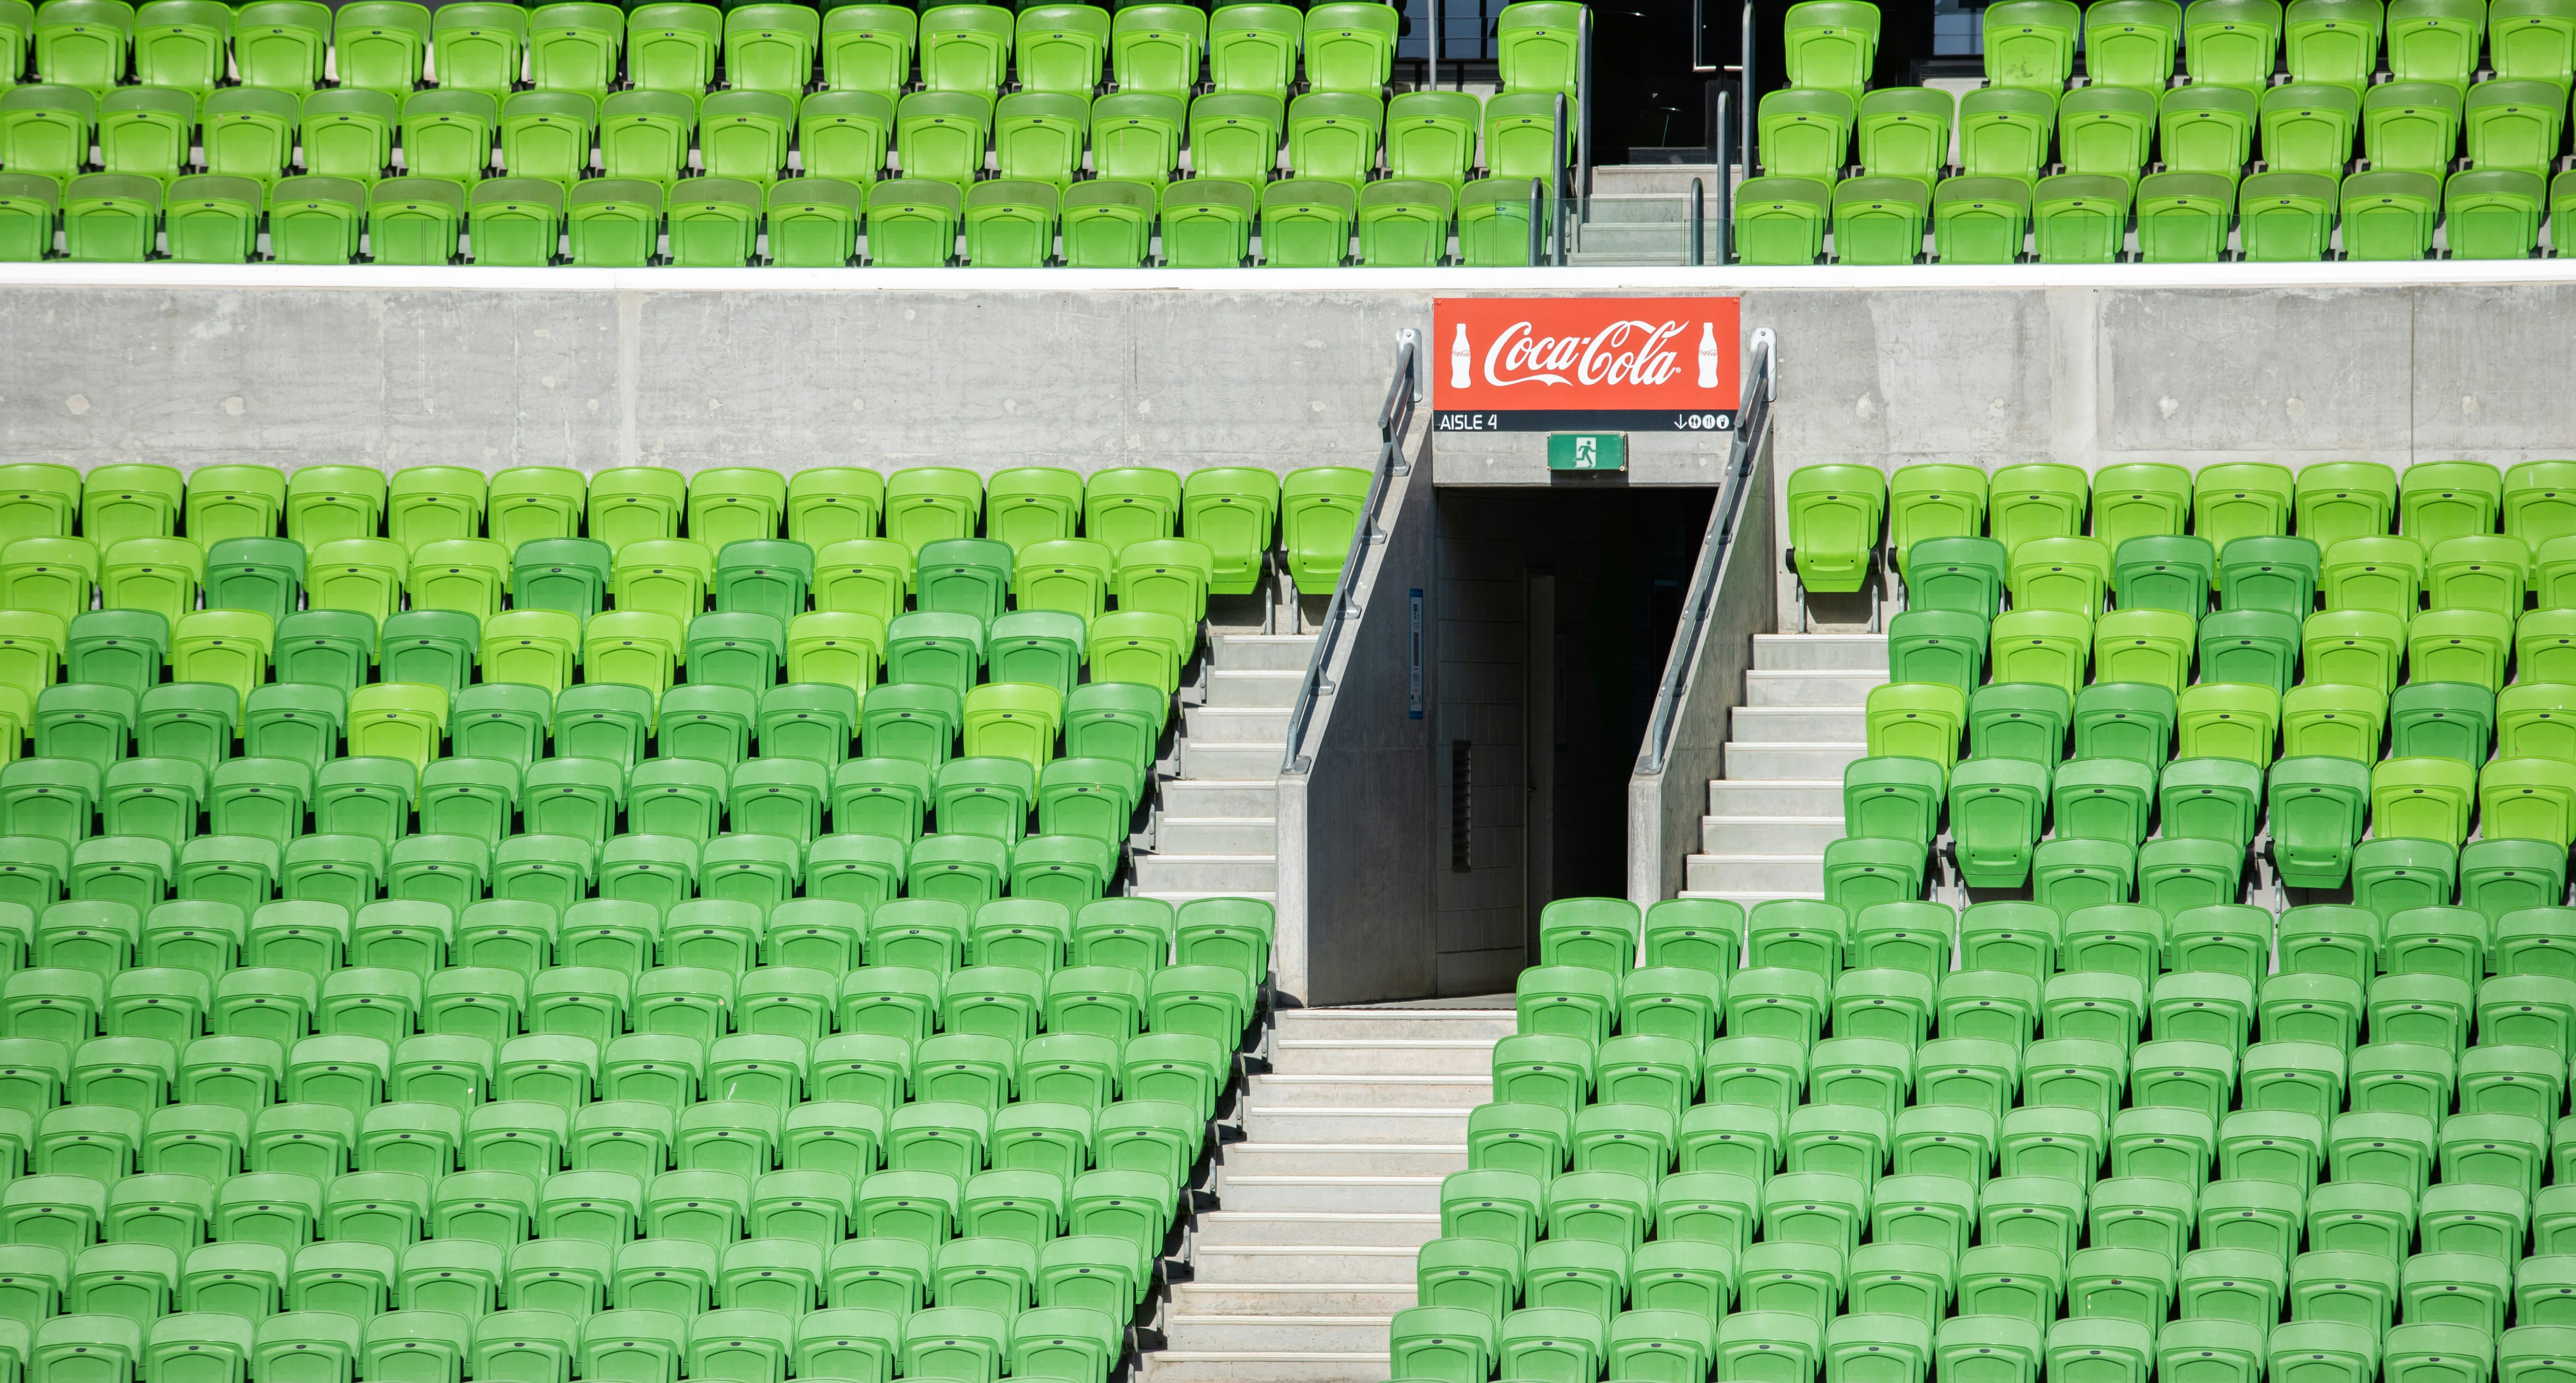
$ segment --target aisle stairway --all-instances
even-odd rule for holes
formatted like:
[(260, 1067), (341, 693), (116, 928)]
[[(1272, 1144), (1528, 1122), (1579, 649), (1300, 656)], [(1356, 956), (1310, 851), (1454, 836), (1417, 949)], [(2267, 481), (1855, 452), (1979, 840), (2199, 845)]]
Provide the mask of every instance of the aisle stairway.
[(1509, 1009), (1284, 1010), (1271, 1031), (1268, 1070), (1251, 1076), (1242, 1108), (1242, 1140), (1221, 1147), (1213, 1180), (1215, 1209), (1201, 1208), (1190, 1248), (1194, 1278), (1174, 1284), (1163, 1324), (1169, 1348), (1144, 1355), (1145, 1383), (1375, 1383), (1388, 1377), (1388, 1326), (1393, 1313), (1414, 1303), (1414, 1252), (1438, 1233), (1438, 1190), (1442, 1176), (1465, 1168), (1467, 1112), (1491, 1099), (1491, 1049), (1515, 1024)]
[(1888, 680), (1884, 634), (1763, 634), (1754, 638), (1754, 663), (1746, 678), (1747, 705), (1736, 707), (1725, 753), (1726, 778), (1710, 783), (1708, 813), (1702, 820), (1702, 852), (1687, 858), (1683, 897), (1729, 897), (1747, 906), (1776, 897), (1821, 897), (1823, 850), (1844, 833), (1840, 783), (1846, 764), (1865, 755), (1864, 701), (1870, 688)]
[(1173, 756), (1157, 767), (1159, 800), (1144, 841), (1134, 853), (1134, 893), (1179, 903), (1206, 896), (1274, 897), (1276, 882), (1276, 778), (1284, 753), (1287, 723), (1315, 641), (1315, 635), (1213, 634), (1200, 685), (1183, 689), (1182, 725)]

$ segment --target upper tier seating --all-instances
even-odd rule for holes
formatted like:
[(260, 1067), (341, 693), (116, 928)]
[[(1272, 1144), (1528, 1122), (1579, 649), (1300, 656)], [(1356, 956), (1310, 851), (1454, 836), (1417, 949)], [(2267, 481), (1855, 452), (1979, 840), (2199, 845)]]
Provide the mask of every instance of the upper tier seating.
[(2065, 0), (1998, 0), (1981, 11), (1986, 86), (1959, 97), (1932, 88), (1868, 88), (1879, 20), (1874, 6), (1849, 0), (1807, 0), (1790, 8), (1783, 33), (1790, 86), (1763, 94), (1756, 115), (1761, 173), (1738, 188), (1737, 237), (1745, 263), (1808, 264), (1831, 249), (1839, 263), (1912, 264), (1928, 254), (1947, 264), (2063, 263), (2264, 261), (2421, 260), (2440, 246), (2456, 259), (2528, 258), (2540, 244), (2576, 245), (2576, 179), (2556, 170), (2576, 75), (2576, 8), (2561, 0), (2290, 0), (2103, 0), (2081, 9)]
[(0, 5), (0, 259), (136, 260), (442, 263), (834, 267), (860, 260), (896, 268), (946, 265), (1136, 267), (1150, 256), (1187, 268), (1244, 264), (1257, 227), (1263, 263), (1302, 266), (1526, 262), (1530, 181), (1553, 184), (1574, 139), (1555, 107), (1575, 95), (1586, 8), (1573, 0), (1517, 0), (1495, 21), (1501, 92), (1388, 91), (1401, 14), (1378, 0), (1233, 4), (989, 5), (593, 3), (421, 5), (409, 0), (362, 0), (334, 11), (310, 0), (256, 0), (237, 9), (200, 0), (47, 0), (33, 8)]

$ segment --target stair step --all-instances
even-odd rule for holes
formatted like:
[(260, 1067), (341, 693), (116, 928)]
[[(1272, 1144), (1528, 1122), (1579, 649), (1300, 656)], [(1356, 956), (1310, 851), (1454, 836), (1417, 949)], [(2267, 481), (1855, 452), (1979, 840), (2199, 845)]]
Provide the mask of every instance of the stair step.
[(1167, 1318), (1166, 1335), (1174, 1350), (1293, 1350), (1310, 1356), (1316, 1352), (1361, 1351), (1387, 1343), (1391, 1312), (1388, 1316), (1182, 1316), (1176, 1312)]
[(1306, 1212), (1240, 1212), (1220, 1210), (1199, 1214), (1197, 1245), (1268, 1245), (1363, 1246), (1417, 1249), (1439, 1235), (1440, 1217), (1437, 1213), (1382, 1214)]
[(1856, 705), (1834, 707), (1810, 706), (1777, 707), (1753, 706), (1735, 707), (1729, 729), (1734, 743), (1863, 743), (1866, 739), (1865, 707)]
[(1441, 1176), (1297, 1176), (1237, 1175), (1229, 1169), (1220, 1169), (1217, 1185), (1219, 1204), (1232, 1211), (1344, 1212), (1372, 1214), (1438, 1212)]
[(1359, 1040), (1335, 1038), (1281, 1037), (1274, 1042), (1273, 1069), (1282, 1075), (1386, 1075), (1483, 1074), (1490, 1071), (1494, 1041), (1480, 1038)]
[(1843, 836), (1845, 823), (1841, 816), (1710, 816), (1702, 817), (1701, 832), (1704, 852), (1713, 855), (1741, 853), (1820, 855), (1827, 844)]
[(1884, 670), (1888, 667), (1885, 634), (1852, 633), (1844, 634), (1758, 634), (1754, 636), (1754, 669), (1759, 670)]
[(1729, 782), (1790, 780), (1809, 781), (1830, 777), (1838, 781), (1849, 762), (1868, 756), (1865, 742), (1751, 743), (1730, 740), (1725, 747), (1725, 761)]
[(1414, 1283), (1326, 1282), (1249, 1283), (1191, 1281), (1172, 1285), (1171, 1310), (1172, 1318), (1222, 1316), (1258, 1318), (1280, 1316), (1390, 1316), (1417, 1303)]
[(1342, 1143), (1369, 1142), (1415, 1145), (1464, 1145), (1470, 1105), (1354, 1108), (1325, 1106), (1276, 1104), (1249, 1108), (1244, 1115), (1249, 1139), (1262, 1142)]
[(1276, 779), (1285, 751), (1284, 741), (1267, 743), (1244, 742), (1213, 744), (1184, 740), (1179, 751), (1181, 773), (1185, 779), (1251, 781)]
[(1214, 666), (1227, 671), (1288, 671), (1303, 674), (1310, 660), (1317, 635), (1283, 635), (1225, 634), (1215, 639)]
[(1256, 1104), (1273, 1103), (1281, 1107), (1332, 1108), (1371, 1110), (1382, 1108), (1467, 1108), (1492, 1101), (1492, 1081), (1488, 1073), (1450, 1075), (1354, 1076), (1340, 1075), (1253, 1075), (1249, 1093)]
[(1801, 890), (1782, 892), (1758, 892), (1731, 888), (1724, 890), (1691, 889), (1686, 887), (1677, 896), (1688, 898), (1706, 898), (1730, 901), (1749, 911), (1761, 903), (1781, 899), (1813, 900), (1821, 898), (1821, 890)]
[(1333, 1352), (1297, 1351), (1158, 1351), (1142, 1354), (1142, 1383), (1381, 1383), (1388, 1378), (1391, 1356), (1386, 1349), (1371, 1351)]
[(1181, 817), (1166, 815), (1157, 820), (1155, 834), (1156, 854), (1195, 855), (1261, 854), (1275, 856), (1277, 837), (1274, 817)]
[(1857, 673), (1844, 670), (1764, 670), (1747, 672), (1746, 695), (1750, 706), (1850, 706), (1864, 704), (1868, 690), (1889, 680), (1883, 671)]
[(1135, 878), (1140, 891), (1193, 891), (1229, 895), (1251, 890), (1269, 891), (1275, 889), (1277, 870), (1275, 854), (1205, 855), (1177, 855), (1157, 853), (1134, 856)]
[(1416, 1280), (1416, 1246), (1292, 1245), (1209, 1245), (1202, 1239), (1195, 1247), (1192, 1265), (1194, 1280), (1198, 1284), (1308, 1282), (1323, 1284), (1381, 1284), (1411, 1286)]
[(1284, 707), (1244, 707), (1196, 706), (1184, 711), (1184, 734), (1193, 746), (1228, 744), (1283, 744), (1292, 709)]
[(1277, 1016), (1277, 1031), (1282, 1039), (1412, 1040), (1417, 1039), (1455, 1040), (1474, 1039), (1496, 1040), (1517, 1032), (1516, 1014), (1510, 1009), (1424, 1008), (1331, 1008), (1282, 1010)]
[(1293, 707), (1303, 674), (1302, 664), (1298, 670), (1241, 670), (1221, 668), (1211, 668), (1207, 683), (1208, 705), (1212, 707)]
[(1708, 814), (1722, 816), (1765, 816), (1840, 817), (1844, 809), (1840, 777), (1808, 781), (1755, 781), (1739, 779), (1716, 780), (1711, 783)]
[(1169, 903), (1176, 909), (1186, 903), (1206, 898), (1245, 898), (1276, 903), (1276, 892), (1260, 890), (1179, 891), (1136, 889), (1129, 896), (1153, 898)]
[(1442, 1175), (1466, 1169), (1465, 1145), (1402, 1145), (1382, 1143), (1313, 1144), (1241, 1142), (1223, 1147), (1221, 1167), (1226, 1175), (1307, 1176), (1405, 1176)]
[(1685, 888), (1697, 890), (1724, 888), (1771, 892), (1802, 892), (1821, 895), (1823, 855), (1702, 854), (1685, 857)]
[(1245, 819), (1274, 820), (1276, 811), (1276, 784), (1274, 776), (1255, 781), (1214, 781), (1165, 778), (1157, 787), (1165, 815), (1189, 819)]

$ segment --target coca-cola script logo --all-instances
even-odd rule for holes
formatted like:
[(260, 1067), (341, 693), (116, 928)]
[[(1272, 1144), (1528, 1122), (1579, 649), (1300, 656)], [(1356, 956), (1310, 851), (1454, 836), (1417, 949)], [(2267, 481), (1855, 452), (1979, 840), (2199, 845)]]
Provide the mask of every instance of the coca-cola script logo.
[(1445, 431), (1549, 431), (1592, 427), (1667, 430), (1724, 430), (1732, 427), (1738, 402), (1739, 299), (1714, 296), (1693, 298), (1437, 298), (1426, 371), (1434, 382), (1435, 427)]
[(1689, 323), (1679, 320), (1656, 322), (1632, 319), (1615, 322), (1589, 337), (1540, 335), (1526, 319), (1500, 332), (1483, 356), (1483, 380), (1501, 388), (1524, 384), (1621, 384), (1660, 385), (1680, 371), (1678, 352), (1667, 347)]

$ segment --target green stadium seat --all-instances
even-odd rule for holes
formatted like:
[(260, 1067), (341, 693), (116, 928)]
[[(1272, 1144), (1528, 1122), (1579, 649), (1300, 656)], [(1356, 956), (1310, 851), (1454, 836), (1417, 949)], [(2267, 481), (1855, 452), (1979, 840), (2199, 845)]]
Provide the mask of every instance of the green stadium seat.
[(1969, 176), (2008, 178), (2031, 187), (2043, 170), (2056, 122), (2056, 99), (2047, 93), (2011, 86), (1991, 86), (1962, 97), (1959, 112), (1960, 164)]

